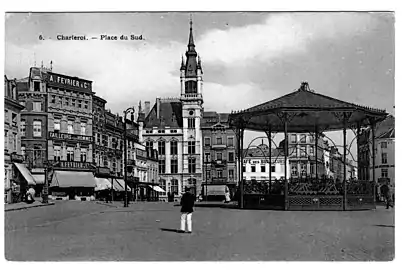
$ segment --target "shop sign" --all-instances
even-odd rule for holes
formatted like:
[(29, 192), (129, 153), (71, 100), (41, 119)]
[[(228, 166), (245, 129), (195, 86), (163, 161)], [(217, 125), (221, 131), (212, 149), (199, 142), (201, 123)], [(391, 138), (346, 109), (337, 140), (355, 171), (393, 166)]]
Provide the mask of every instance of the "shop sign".
[(56, 85), (62, 87), (64, 86), (68, 86), (76, 88), (83, 90), (91, 91), (92, 86), (92, 82), (75, 77), (71, 77), (63, 75), (52, 73), (49, 72), (49, 84), (51, 84)]
[(110, 173), (110, 168), (104, 167), (98, 167), (97, 169), (97, 173), (100, 174), (109, 175)]

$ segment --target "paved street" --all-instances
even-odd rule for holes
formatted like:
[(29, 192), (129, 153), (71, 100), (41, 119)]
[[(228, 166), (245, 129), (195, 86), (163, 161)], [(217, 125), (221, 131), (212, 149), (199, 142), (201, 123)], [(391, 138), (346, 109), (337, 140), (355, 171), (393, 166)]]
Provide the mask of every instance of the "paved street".
[(9, 212), (5, 212), (5, 251), (7, 260), (53, 260), (81, 261), (86, 260), (131, 260), (144, 261), (157, 260), (161, 261), (184, 260), (360, 260), (391, 260), (394, 256), (394, 210), (387, 210), (381, 207), (373, 211), (341, 212), (294, 212), (226, 209), (215, 207), (197, 207), (194, 216), (194, 231), (192, 235), (173, 232), (179, 225), (179, 207), (165, 203), (141, 203), (133, 204), (128, 208), (124, 208), (119, 204), (108, 206), (92, 202), (56, 202), (56, 205)]

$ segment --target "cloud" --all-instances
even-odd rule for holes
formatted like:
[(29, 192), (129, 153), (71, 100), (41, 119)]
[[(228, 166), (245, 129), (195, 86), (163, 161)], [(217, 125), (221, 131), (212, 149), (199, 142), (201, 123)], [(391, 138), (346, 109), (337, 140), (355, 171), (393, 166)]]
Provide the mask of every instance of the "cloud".
[(264, 23), (230, 28), (227, 30), (221, 30), (215, 29), (205, 33), (197, 44), (197, 48), (202, 52), (203, 60), (209, 63), (228, 64), (242, 65), (246, 61), (252, 60), (263, 61), (268, 64), (271, 59), (278, 58), (286, 55), (299, 54), (306, 52), (308, 47), (311, 43), (321, 39), (332, 39), (337, 40), (365, 33), (371, 30), (374, 25), (374, 17), (367, 13), (276, 13), (269, 16)]
[(205, 110), (207, 111), (212, 110), (220, 112), (229, 112), (232, 110), (238, 110), (245, 109), (254, 105), (262, 103), (262, 100), (269, 100), (274, 98), (278, 95), (274, 92), (266, 89), (264, 90), (259, 87), (259, 85), (251, 83), (242, 83), (234, 85), (223, 85), (216, 83), (204, 83), (203, 88), (203, 96), (205, 104)]
[[(160, 46), (138, 41), (101, 41), (97, 40), (79, 41), (61, 41), (47, 40), (39, 44), (26, 48), (12, 44), (6, 44), (6, 70), (10, 75), (24, 77), (28, 75), (28, 67), (33, 66), (35, 57), (38, 67), (41, 61), (48, 63), (53, 60), (53, 72), (76, 76), (93, 81), (93, 91), (108, 101), (108, 105), (130, 100), (135, 104), (141, 99), (151, 100), (168, 92), (180, 93), (179, 71), (181, 54), (185, 48), (185, 44), (171, 42)], [(173, 76), (176, 70), (179, 76)]]

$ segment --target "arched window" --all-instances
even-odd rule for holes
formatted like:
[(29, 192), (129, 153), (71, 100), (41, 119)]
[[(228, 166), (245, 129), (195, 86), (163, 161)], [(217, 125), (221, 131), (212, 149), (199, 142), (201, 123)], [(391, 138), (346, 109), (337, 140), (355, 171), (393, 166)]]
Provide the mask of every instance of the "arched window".
[(165, 192), (159, 192), (160, 195), (166, 195), (166, 184), (166, 180), (165, 180), (161, 178), (159, 181), (159, 185)]
[(172, 179), (171, 182), (171, 192), (175, 194), (176, 195), (180, 194), (179, 193), (178, 180), (176, 179)]
[(185, 83), (185, 93), (188, 94), (197, 94), (197, 82), (195, 81), (188, 81), (186, 82)]

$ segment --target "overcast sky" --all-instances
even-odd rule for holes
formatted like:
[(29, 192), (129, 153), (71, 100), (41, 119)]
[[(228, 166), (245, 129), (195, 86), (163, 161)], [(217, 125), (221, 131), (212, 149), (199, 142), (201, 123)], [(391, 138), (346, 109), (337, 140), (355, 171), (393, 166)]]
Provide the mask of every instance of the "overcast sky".
[[(301, 81), (308, 81), (311, 88), (317, 92), (347, 101), (382, 109), (394, 114), (394, 17), (392, 13), (193, 13), (195, 45), (202, 60), (204, 75), (204, 109), (222, 112), (246, 108), (286, 94), (298, 88)], [(123, 108), (148, 100), (153, 104), (156, 97), (177, 97), (180, 93), (179, 72), (181, 56), (185, 53), (189, 30), (189, 13), (122, 13), (30, 14), (6, 14), (5, 73), (10, 78), (20, 78), (28, 76), (30, 66), (40, 66), (42, 60), (46, 66), (52, 59), (54, 72), (81, 77), (93, 81), (93, 91), (108, 101), (107, 106), (117, 113), (121, 113)], [(118, 35), (143, 34), (144, 41), (56, 41), (57, 34), (96, 36), (103, 34)], [(39, 40), (39, 35), (43, 35), (47, 40)]]

